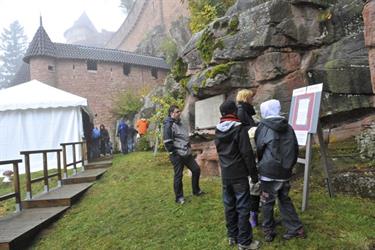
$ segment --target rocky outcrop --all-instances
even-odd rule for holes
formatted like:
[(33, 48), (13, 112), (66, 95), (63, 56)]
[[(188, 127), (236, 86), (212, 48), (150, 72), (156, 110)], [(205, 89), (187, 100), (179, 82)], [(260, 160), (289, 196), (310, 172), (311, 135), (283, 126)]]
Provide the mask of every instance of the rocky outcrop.
[(336, 191), (358, 195), (362, 197), (375, 199), (375, 173), (374, 169), (368, 169), (366, 170), (360, 170), (349, 172), (338, 174), (332, 179), (332, 183)]
[(191, 38), (191, 32), (189, 28), (189, 19), (186, 17), (182, 17), (177, 20), (173, 22), (169, 31), (170, 35), (175, 42), (177, 46), (177, 50), (178, 54), (181, 54), (184, 49), (185, 45), (188, 43)]
[(370, 119), (367, 120), (366, 123), (362, 124), (363, 128), (359, 134), (357, 134), (356, 138), (361, 157), (366, 160), (368, 160), (372, 161), (374, 166), (375, 166), (375, 115), (374, 115), (372, 120)]
[[(356, 0), (333, 1), (307, 0), (296, 0), (244, 1), (238, 0), (236, 4), (228, 11), (227, 15), (214, 21), (204, 30), (194, 35), (185, 48), (182, 58), (188, 67), (187, 74), (191, 76), (187, 86), (191, 94), (201, 99), (218, 94), (225, 93), (240, 88), (257, 88), (257, 94), (255, 98), (255, 105), (269, 98), (277, 98), (282, 100), (283, 111), (288, 112), (291, 93), (294, 88), (323, 82), (325, 94), (323, 104), (323, 115), (334, 115), (351, 110), (373, 108), (373, 91), (371, 82), (368, 55), (363, 36), (362, 1)], [(338, 99), (344, 104), (337, 107)]]
[[(192, 96), (202, 99), (224, 93), (228, 98), (232, 98), (238, 88), (251, 88), (257, 92), (253, 102), (257, 108), (261, 102), (273, 98), (279, 99), (282, 104), (282, 111), (288, 115), (290, 102), (293, 89), (317, 83), (323, 83), (323, 96), (321, 114), (323, 126), (336, 128), (338, 133), (344, 130), (346, 124), (354, 124), (375, 112), (374, 91), (375, 74), (369, 70), (375, 69), (375, 53), (372, 49), (375, 35), (373, 24), (375, 20), (375, 1), (370, 1), (363, 9), (365, 24), (362, 16), (363, 0), (326, 1), (320, 0), (237, 0), (236, 4), (227, 11), (226, 15), (210, 23), (207, 28), (198, 33), (194, 34), (183, 50), (181, 61), (186, 64), (187, 69), (185, 77), (189, 77), (186, 86)], [(197, 157), (203, 162), (211, 147), (203, 147), (202, 153)], [(357, 132), (359, 133), (365, 128), (360, 126)], [(369, 53), (366, 46), (370, 48)]]
[(161, 50), (161, 45), (163, 42), (166, 35), (165, 28), (163, 25), (160, 25), (156, 27), (149, 33), (146, 36), (137, 47), (136, 51), (135, 52), (137, 53), (159, 57), (163, 57), (165, 55), (164, 54)]
[(364, 7), (363, 9), (364, 27), (365, 46), (369, 49), (369, 60), (371, 72), (372, 87), (374, 92), (375, 92), (375, 1), (368, 1)]

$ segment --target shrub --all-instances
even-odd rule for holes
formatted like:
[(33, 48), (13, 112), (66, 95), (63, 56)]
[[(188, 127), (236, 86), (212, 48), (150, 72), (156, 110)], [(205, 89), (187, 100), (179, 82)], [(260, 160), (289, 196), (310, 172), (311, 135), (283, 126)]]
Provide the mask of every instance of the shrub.
[(140, 110), (143, 105), (143, 99), (146, 93), (150, 91), (148, 87), (144, 87), (144, 88), (136, 90), (135, 89), (131, 89), (120, 92), (115, 96), (114, 101), (112, 112), (115, 116), (120, 117), (131, 118)]
[(189, 0), (189, 6), (191, 17), (190, 24), (190, 28), (193, 33), (197, 32), (203, 29), (211, 22), (215, 19), (224, 15), (226, 11), (229, 7), (235, 3), (235, 0)]

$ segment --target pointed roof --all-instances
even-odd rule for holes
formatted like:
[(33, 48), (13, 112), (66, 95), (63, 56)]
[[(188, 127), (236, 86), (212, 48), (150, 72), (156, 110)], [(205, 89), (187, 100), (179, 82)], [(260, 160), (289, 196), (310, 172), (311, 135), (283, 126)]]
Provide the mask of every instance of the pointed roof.
[(73, 30), (77, 28), (86, 28), (90, 30), (91, 32), (98, 33), (98, 32), (93, 24), (87, 15), (86, 12), (83, 12), (77, 21), (74, 22), (73, 26), (64, 32), (64, 36), (72, 30)]
[(56, 55), (55, 47), (45, 30), (42, 25), (42, 18), (40, 21), (40, 25), (36, 33), (33, 38), (32, 42), (30, 43), (28, 48), (23, 59), (25, 62), (29, 63), (29, 58), (33, 56), (48, 56), (55, 57)]
[(0, 111), (15, 110), (35, 109), (44, 108), (51, 108), (64, 107), (87, 106), (87, 100), (81, 97), (59, 89), (53, 87), (36, 80), (33, 80), (28, 82), (11, 87), (0, 91)]
[(121, 50), (103, 48), (69, 44), (53, 43), (44, 29), (41, 22), (41, 24), (36, 33), (23, 59), (27, 63), (29, 63), (31, 57), (38, 56), (46, 56), (61, 59), (72, 59), (93, 60), (110, 62), (121, 63), (126, 63), (143, 66), (153, 67), (168, 70), (170, 68), (163, 58), (144, 55)]

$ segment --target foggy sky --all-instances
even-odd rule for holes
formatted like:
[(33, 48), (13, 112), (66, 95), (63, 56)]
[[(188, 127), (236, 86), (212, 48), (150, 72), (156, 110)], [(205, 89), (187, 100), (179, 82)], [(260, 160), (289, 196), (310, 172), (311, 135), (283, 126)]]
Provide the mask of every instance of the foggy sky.
[(43, 21), (43, 26), (53, 42), (60, 42), (64, 43), (65, 39), (63, 35), (64, 31), (71, 27), (74, 23), (81, 15), (84, 10), (99, 32), (103, 29), (111, 31), (116, 31), (120, 26), (126, 17), (118, 6), (120, 5), (120, 0), (0, 0), (0, 33), (2, 33), (4, 28), (8, 28), (13, 21), (18, 20), (23, 27), (29, 42), (30, 42), (39, 26), (39, 16), (42, 15)]

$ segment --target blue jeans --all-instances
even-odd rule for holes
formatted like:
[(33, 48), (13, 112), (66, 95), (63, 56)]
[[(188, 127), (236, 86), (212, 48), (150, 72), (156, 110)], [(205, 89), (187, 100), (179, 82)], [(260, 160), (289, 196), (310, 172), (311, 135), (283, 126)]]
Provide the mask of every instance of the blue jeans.
[(226, 221), (227, 233), (228, 237), (237, 239), (238, 244), (248, 246), (252, 241), (252, 229), (249, 222), (250, 202), (250, 198), (249, 183), (247, 178), (245, 178), (231, 182), (226, 182), (223, 186), (223, 198), (225, 214)]

